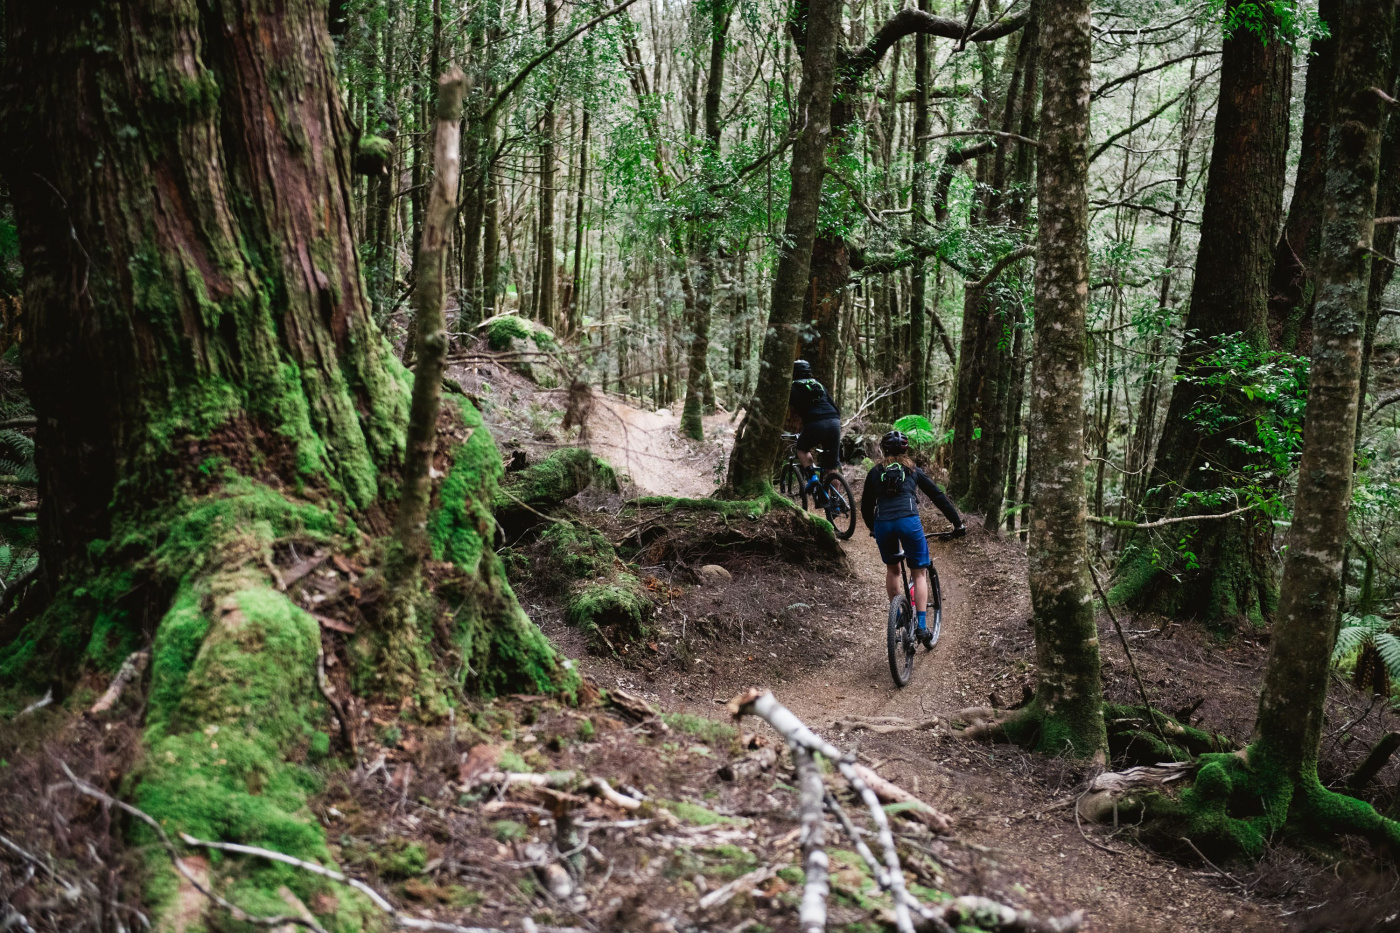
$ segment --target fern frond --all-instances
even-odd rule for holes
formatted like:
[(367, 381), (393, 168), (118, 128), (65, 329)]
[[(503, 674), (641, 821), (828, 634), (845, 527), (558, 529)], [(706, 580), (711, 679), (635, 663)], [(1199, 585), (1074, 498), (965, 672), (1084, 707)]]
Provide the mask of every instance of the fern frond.
[(1353, 655), (1372, 638), (1373, 634), (1370, 629), (1360, 626), (1349, 626), (1340, 630), (1331, 660), (1333, 665), (1338, 665)]
[(1389, 633), (1375, 635), (1374, 641), (1377, 651), (1385, 666), (1387, 672), (1392, 683), (1400, 681), (1400, 637)]

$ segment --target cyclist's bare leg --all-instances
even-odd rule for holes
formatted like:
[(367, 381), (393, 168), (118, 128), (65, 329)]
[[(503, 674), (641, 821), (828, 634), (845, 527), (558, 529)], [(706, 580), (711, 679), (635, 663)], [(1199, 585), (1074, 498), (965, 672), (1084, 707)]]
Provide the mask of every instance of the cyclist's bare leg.
[(799, 462), (803, 467), (805, 472), (804, 476), (810, 473), (814, 460), (814, 454), (810, 451), (805, 451), (798, 449), (795, 454)]
[(896, 598), (900, 593), (902, 582), (901, 575), (898, 564), (886, 564), (886, 582), (887, 596), (892, 599)]
[(913, 568), (911, 571), (913, 579), (915, 612), (926, 612), (927, 608), (929, 592), (929, 577), (927, 568)]

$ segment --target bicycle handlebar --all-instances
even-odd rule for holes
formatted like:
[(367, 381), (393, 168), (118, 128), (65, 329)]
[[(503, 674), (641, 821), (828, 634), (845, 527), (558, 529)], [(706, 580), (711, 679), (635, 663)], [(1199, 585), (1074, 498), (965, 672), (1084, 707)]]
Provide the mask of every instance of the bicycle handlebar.
[(926, 533), (924, 537), (928, 540), (947, 541), (953, 540), (965, 536), (966, 533), (964, 529), (960, 534), (958, 531), (951, 531), (939, 533)]

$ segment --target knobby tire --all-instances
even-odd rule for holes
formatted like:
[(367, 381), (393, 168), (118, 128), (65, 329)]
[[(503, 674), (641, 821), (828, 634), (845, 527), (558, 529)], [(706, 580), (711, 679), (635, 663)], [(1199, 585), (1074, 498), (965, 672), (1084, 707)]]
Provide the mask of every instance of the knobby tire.
[(887, 634), (887, 648), (889, 665), (892, 677), (897, 687), (905, 687), (911, 679), (915, 650), (915, 644), (912, 634), (914, 614), (906, 595), (902, 594), (891, 600), (888, 619)]

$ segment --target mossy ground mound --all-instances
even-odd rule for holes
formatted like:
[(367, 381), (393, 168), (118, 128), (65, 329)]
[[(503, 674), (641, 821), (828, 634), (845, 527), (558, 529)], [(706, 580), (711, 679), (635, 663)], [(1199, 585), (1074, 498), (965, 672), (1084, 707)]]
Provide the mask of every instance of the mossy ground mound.
[(495, 516), (508, 540), (513, 539), (546, 520), (547, 515), (566, 501), (591, 487), (615, 493), (619, 490), (617, 475), (611, 466), (583, 448), (561, 448), (539, 462), (509, 475), (501, 485), (494, 498)]

